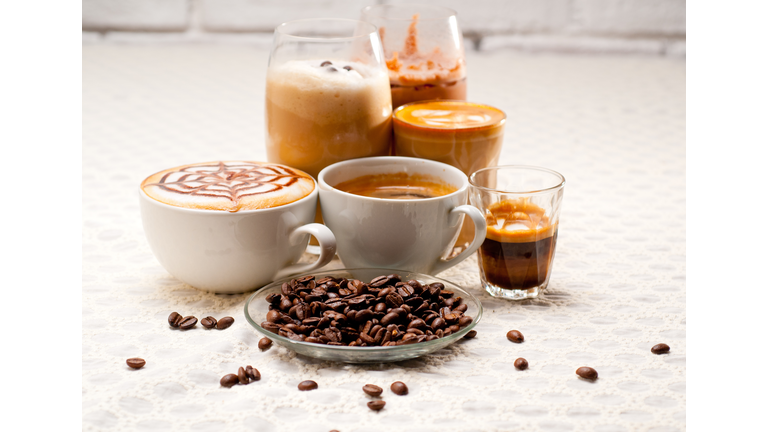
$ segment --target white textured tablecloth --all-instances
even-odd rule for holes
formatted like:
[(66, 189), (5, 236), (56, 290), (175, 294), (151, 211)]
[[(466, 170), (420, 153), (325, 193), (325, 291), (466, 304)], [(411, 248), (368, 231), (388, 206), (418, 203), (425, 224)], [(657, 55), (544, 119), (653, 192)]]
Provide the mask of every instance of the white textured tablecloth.
[[(262, 353), (256, 347), (259, 336), (243, 318), (243, 304), (248, 295), (211, 295), (187, 286), (169, 276), (154, 258), (143, 235), (138, 206), (138, 185), (146, 175), (181, 164), (222, 159), (266, 160), (263, 111), (267, 51), (252, 48), (224, 46), (85, 46), (83, 50), (83, 424), (85, 430), (122, 430), (389, 431), (485, 431), (500, 430), (585, 431), (685, 431), (686, 346), (685, 285), (685, 62), (651, 58), (487, 55), (469, 54), (469, 99), (499, 107), (507, 113), (508, 121), (501, 163), (541, 165), (561, 172), (567, 180), (553, 274), (548, 291), (535, 301), (514, 302), (495, 300), (481, 290), (474, 257), (439, 275), (472, 290), (486, 308), (475, 339), (462, 341), (433, 355), (401, 363), (366, 366), (336, 364), (300, 357), (279, 346)], [(196, 317), (233, 315), (236, 324), (224, 331), (171, 331), (166, 320), (171, 310)], [(245, 386), (219, 387), (219, 378), (249, 363), (261, 371), (261, 381)], [(385, 388), (386, 409), (377, 413), (365, 407), (370, 398), (360, 390), (368, 382)], [(576, 378), (575, 368), (592, 365), (601, 376), (594, 384)], [(388, 385), (397, 379), (409, 384), (409, 396), (394, 396)], [(519, 329), (526, 337), (524, 344), (511, 344), (504, 336), (509, 329)], [(142, 370), (129, 370), (124, 360), (140, 356), (148, 362)], [(296, 385), (307, 378), (320, 383), (317, 391), (299, 392)], [(663, 341), (672, 347), (669, 355), (651, 355), (650, 347)], [(511, 365), (518, 356), (528, 359), (531, 368), (519, 372)]]

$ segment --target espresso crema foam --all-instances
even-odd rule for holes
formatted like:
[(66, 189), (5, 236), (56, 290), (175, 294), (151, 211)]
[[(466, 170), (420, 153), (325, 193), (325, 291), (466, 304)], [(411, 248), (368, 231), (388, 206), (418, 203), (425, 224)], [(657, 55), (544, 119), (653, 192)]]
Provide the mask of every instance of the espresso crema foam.
[(396, 111), (395, 116), (398, 120), (414, 126), (451, 130), (484, 128), (498, 125), (506, 117), (503, 112), (490, 106), (465, 102), (443, 101), (431, 101), (406, 106)]
[(182, 208), (236, 212), (240, 210), (249, 210), (270, 208), (289, 204), (307, 196), (314, 190), (314, 180), (304, 172), (280, 164), (242, 161), (229, 161), (227, 162), (212, 162), (187, 165), (162, 171), (149, 177), (142, 182), (141, 188), (148, 196), (160, 202)]
[(327, 60), (294, 60), (269, 69), (267, 78), (269, 94), (268, 101), (282, 109), (321, 125), (352, 121), (357, 118), (369, 116), (372, 108), (380, 113), (382, 118), (388, 117), (392, 112), (382, 111), (381, 107), (390, 106), (389, 84), (386, 73), (382, 70), (356, 62), (329, 59)]
[(503, 243), (523, 243), (532, 242), (553, 236), (557, 226), (551, 224), (549, 219), (544, 213), (544, 209), (525, 200), (505, 200), (488, 207), (486, 216), (487, 228), (486, 238)]

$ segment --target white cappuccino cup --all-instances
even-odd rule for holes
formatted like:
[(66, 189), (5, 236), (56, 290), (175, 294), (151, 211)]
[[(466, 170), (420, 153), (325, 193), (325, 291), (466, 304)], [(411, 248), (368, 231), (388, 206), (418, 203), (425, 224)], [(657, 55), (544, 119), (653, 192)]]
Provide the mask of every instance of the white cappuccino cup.
[[(318, 178), (321, 206), (324, 223), (334, 233), (337, 243), (337, 253), (346, 267), (372, 267), (398, 269), (433, 275), (454, 266), (474, 253), (484, 241), (486, 230), (485, 218), (477, 208), (467, 204), (469, 182), (464, 172), (446, 164), (424, 159), (405, 157), (372, 157), (349, 160), (333, 164), (320, 171)], [(363, 196), (341, 190), (336, 186), (356, 179), (387, 175), (414, 176), (433, 179), (451, 187), (454, 191), (445, 195), (426, 198), (396, 199)], [(465, 214), (474, 222), (474, 238), (469, 247), (454, 257), (447, 259), (458, 236)]]
[[(336, 241), (331, 231), (323, 225), (314, 223), (319, 190), (312, 179), (312, 190), (305, 196), (292, 202), (273, 207), (232, 211), (186, 208), (161, 202), (147, 194), (143, 188), (139, 189), (142, 221), (147, 240), (156, 258), (169, 273), (181, 281), (201, 290), (218, 293), (239, 293), (254, 290), (274, 280), (295, 274), (310, 272), (326, 265), (332, 260), (336, 252)], [(320, 256), (313, 263), (296, 264), (307, 246), (311, 234), (319, 240)]]

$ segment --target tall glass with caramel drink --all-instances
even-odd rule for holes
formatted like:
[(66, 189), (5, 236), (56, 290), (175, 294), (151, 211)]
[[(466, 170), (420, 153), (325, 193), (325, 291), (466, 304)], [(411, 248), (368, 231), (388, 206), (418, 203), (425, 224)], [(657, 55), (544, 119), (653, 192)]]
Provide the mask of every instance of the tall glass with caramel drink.
[(309, 19), (284, 23), (276, 28), (267, 72), (266, 95), (266, 148), (269, 161), (300, 169), (316, 178), (321, 169), (336, 162), (356, 158), (389, 154), (391, 138), (391, 115), (392, 109), (388, 74), (379, 37), (375, 26), (362, 21), (339, 19)]
[(391, 88), (393, 108), (415, 101), (438, 99), (466, 100), (467, 86), (463, 38), (458, 26), (456, 12), (448, 8), (426, 5), (399, 4), (369, 6), (362, 10), (362, 19), (377, 26), (384, 50)]

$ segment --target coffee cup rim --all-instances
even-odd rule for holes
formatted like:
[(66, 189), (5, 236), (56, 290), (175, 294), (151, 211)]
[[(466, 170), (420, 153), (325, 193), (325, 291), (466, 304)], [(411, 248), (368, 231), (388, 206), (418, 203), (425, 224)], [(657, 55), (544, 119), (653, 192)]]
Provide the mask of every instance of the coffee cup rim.
[[(459, 169), (444, 163), (427, 159), (419, 158), (396, 156), (378, 156), (353, 159), (333, 163), (319, 172), (317, 181), (320, 188), (334, 191), (344, 195), (368, 201), (379, 202), (399, 203), (401, 204), (406, 203), (434, 201), (444, 199), (449, 199), (468, 190), (470, 184), (467, 176)], [(329, 172), (340, 169), (345, 166), (366, 163), (374, 163), (378, 161), (381, 162), (395, 162), (414, 163), (414, 161), (421, 161), (422, 163), (435, 164), (453, 172), (459, 175), (461, 183), (457, 190), (448, 194), (440, 196), (428, 198), (421, 198), (405, 200), (389, 198), (381, 198), (358, 195), (343, 191), (330, 184), (324, 179)], [(444, 177), (440, 179), (445, 181)]]
[(139, 188), (140, 196), (148, 202), (179, 211), (183, 213), (203, 215), (222, 215), (219, 217), (230, 217), (254, 214), (265, 213), (272, 211), (277, 211), (280, 209), (284, 209), (298, 205), (304, 201), (313, 198), (317, 199), (319, 192), (319, 186), (317, 181), (312, 176), (308, 176), (313, 180), (313, 188), (311, 192), (305, 196), (293, 202), (273, 207), (258, 209), (245, 209), (232, 212), (222, 210), (196, 209), (184, 207), (180, 207), (165, 203), (153, 198), (146, 193), (140, 185)]
[[(506, 112), (496, 107), (484, 103), (474, 102), (466, 100), (448, 99), (435, 99), (431, 100), (415, 101), (404, 104), (393, 110), (391, 115), (393, 123), (401, 124), (401, 125), (419, 130), (426, 130), (440, 132), (460, 131), (463, 133), (467, 133), (500, 127), (506, 124), (507, 117)], [(450, 103), (461, 104), (469, 104), (488, 108), (497, 111), (503, 116), (498, 122), (481, 126), (446, 128), (441, 128), (423, 125), (419, 125), (409, 122), (398, 117), (398, 113), (414, 105), (431, 103), (430, 102)]]
[[(468, 177), (468, 181), (471, 186), (478, 189), (491, 192), (496, 192), (506, 194), (532, 195), (552, 192), (563, 188), (566, 181), (563, 175), (558, 172), (551, 169), (537, 166), (527, 165), (505, 165), (501, 166), (493, 166), (480, 169), (474, 172)], [(560, 179), (560, 182), (555, 185), (541, 189), (526, 191), (511, 191), (478, 185), (475, 182), (476, 174), (493, 170), (499, 171), (503, 169), (524, 169), (545, 172), (551, 174)]]

